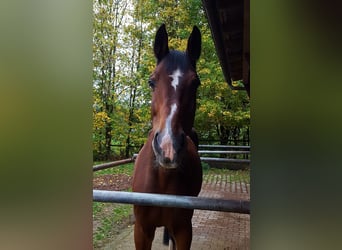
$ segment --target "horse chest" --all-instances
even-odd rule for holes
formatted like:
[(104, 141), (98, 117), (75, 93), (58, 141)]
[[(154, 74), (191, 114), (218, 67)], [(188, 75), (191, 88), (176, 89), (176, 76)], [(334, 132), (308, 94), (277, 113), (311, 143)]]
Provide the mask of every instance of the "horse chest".
[(190, 181), (186, 182), (185, 180), (185, 176), (180, 173), (176, 171), (174, 171), (166, 173), (164, 169), (159, 169), (157, 176), (156, 183), (156, 185), (159, 191), (163, 193), (170, 194), (186, 194), (186, 190), (188, 190), (189, 182)]

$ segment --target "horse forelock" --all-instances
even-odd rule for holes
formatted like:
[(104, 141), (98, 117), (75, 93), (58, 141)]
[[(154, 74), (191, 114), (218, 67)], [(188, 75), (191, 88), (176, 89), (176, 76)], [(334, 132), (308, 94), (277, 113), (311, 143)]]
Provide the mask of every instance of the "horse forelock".
[(189, 59), (189, 58), (185, 52), (183, 52), (176, 50), (171, 50), (163, 59), (161, 62), (163, 62), (164, 67), (165, 65), (166, 70), (169, 74), (176, 70), (178, 68), (180, 71), (185, 72), (189, 71), (190, 70), (194, 70), (196, 69), (192, 69), (192, 65)]

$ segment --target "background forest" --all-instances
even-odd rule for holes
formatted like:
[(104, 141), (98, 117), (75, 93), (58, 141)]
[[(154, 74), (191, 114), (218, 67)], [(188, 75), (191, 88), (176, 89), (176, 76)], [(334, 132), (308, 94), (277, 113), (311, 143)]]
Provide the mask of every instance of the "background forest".
[(147, 81), (156, 64), (152, 49), (155, 33), (160, 24), (165, 23), (168, 31), (170, 49), (185, 50), (188, 37), (194, 24), (200, 28), (202, 35), (202, 52), (197, 68), (201, 83), (197, 96), (197, 108), (195, 126), (202, 144), (230, 144), (249, 145), (250, 113), (249, 99), (244, 91), (231, 91), (224, 79), (217, 56), (206, 17), (200, 0), (166, 0), (162, 1), (122, 0), (93, 0), (94, 17), (93, 26), (93, 150), (94, 160), (108, 160), (131, 157), (133, 153), (137, 153), (147, 138), (148, 132), (151, 128), (150, 115), (150, 104), (151, 94)]

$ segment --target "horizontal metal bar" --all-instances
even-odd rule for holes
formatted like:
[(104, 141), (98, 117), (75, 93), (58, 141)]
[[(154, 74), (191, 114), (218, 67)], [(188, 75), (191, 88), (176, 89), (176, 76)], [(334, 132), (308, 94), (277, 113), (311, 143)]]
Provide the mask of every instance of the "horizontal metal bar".
[[(235, 163), (250, 163), (250, 160), (248, 159), (239, 159), (223, 158), (206, 157), (200, 157), (200, 160), (206, 162), (218, 162)], [(133, 157), (134, 160), (138, 155), (139, 154), (134, 154)]]
[(205, 157), (200, 157), (201, 161), (208, 162), (218, 162), (235, 163), (248, 163), (249, 165), (250, 161), (249, 159), (238, 159), (222, 158)]
[(212, 150), (199, 150), (198, 153), (201, 154), (250, 154), (250, 151), (228, 151)]
[(115, 191), (93, 190), (93, 201), (100, 202), (122, 203), (129, 204), (134, 204), (144, 206), (172, 207), (191, 209), (218, 211), (230, 212), (246, 214), (250, 214), (250, 202), (246, 200), (229, 200), (217, 199), (198, 197), (187, 196), (173, 195), (157, 194), (143, 193), (131, 192)]
[(228, 145), (199, 145), (199, 148), (218, 148), (233, 149), (250, 149), (250, 146), (244, 146)]
[(119, 160), (117, 161), (105, 163), (93, 166), (93, 170), (94, 172), (96, 171), (105, 169), (121, 165), (133, 162), (134, 160), (134, 158), (130, 158), (130, 159)]

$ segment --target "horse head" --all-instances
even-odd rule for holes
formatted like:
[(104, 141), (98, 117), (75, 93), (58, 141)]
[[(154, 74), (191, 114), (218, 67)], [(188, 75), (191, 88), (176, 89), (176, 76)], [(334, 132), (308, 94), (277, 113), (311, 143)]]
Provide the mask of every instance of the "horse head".
[(164, 23), (158, 30), (155, 37), (154, 48), (154, 54), (157, 60), (157, 65), (149, 80), (149, 84), (153, 91), (152, 96), (151, 112), (153, 128), (152, 127), (153, 138), (152, 147), (158, 164), (165, 168), (177, 168), (180, 163), (187, 144), (191, 142), (190, 135), (193, 127), (196, 107), (196, 92), (200, 82), (199, 78), (196, 71), (196, 63), (199, 58), (201, 50), (201, 33), (195, 25), (188, 40), (186, 52), (182, 52), (175, 50), (169, 50), (168, 41), (168, 36)]

